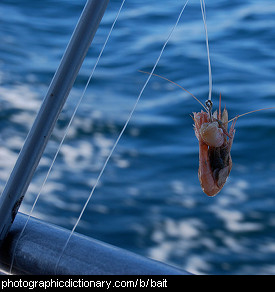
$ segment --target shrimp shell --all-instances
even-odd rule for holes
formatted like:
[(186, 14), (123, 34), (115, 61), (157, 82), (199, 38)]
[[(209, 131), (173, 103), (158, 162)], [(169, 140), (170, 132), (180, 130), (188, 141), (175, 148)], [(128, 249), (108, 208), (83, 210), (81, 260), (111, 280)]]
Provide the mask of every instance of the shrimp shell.
[(215, 196), (223, 187), (227, 179), (232, 168), (232, 161), (230, 153), (235, 132), (234, 126), (235, 128), (236, 118), (232, 123), (229, 133), (227, 133), (228, 113), (225, 108), (221, 117), (220, 107), (218, 115), (216, 111), (213, 115), (213, 119), (211, 121), (210, 118), (209, 113), (202, 111), (197, 113), (193, 113), (194, 126), (195, 134), (199, 142), (199, 165), (198, 176), (203, 191), (209, 196)]

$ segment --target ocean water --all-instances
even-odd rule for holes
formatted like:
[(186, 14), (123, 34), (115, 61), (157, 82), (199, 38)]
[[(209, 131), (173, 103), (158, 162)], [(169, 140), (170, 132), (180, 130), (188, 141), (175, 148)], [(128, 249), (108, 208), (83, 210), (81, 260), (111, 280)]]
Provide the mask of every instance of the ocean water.
[[(151, 258), (171, 264), (196, 274), (275, 274), (275, 110), (261, 111), (240, 118), (236, 125), (236, 133), (232, 150), (233, 167), (226, 185), (216, 197), (209, 198), (201, 190), (198, 179), (198, 143), (194, 134), (191, 113), (202, 109), (192, 97), (175, 86), (157, 77), (152, 77), (129, 124), (110, 161), (76, 230), (81, 233)], [(125, 4), (52, 171), (32, 215), (47, 221), (71, 229), (75, 223), (102, 166), (126, 120), (147, 77), (137, 70), (150, 71), (184, 3), (182, 0), (126, 0)], [(78, 0), (63, 1), (0, 0), (0, 183), (2, 191), (68, 42), (85, 2)], [(213, 105), (218, 106), (218, 95), (222, 93), (222, 106), (226, 105), (230, 118), (251, 110), (275, 106), (275, 2), (271, 0), (246, 0), (240, 1), (206, 0), (206, 8), (213, 81)], [(182, 85), (204, 103), (208, 95), (208, 74), (205, 36), (199, 0), (190, 0), (164, 52), (155, 72)], [(19, 211), (28, 213), (38, 193), (56, 150), (122, 1), (110, 0), (107, 10), (73, 88)]]

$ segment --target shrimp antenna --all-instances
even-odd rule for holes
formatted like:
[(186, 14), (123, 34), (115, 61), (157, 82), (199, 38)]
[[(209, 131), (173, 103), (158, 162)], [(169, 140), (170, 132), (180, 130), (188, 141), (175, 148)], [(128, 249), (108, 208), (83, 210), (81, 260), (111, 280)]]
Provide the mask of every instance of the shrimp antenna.
[[(153, 73), (152, 75), (156, 76), (157, 77), (161, 78), (177, 86), (189, 94), (207, 111), (208, 111), (207, 109), (199, 99), (193, 95), (193, 94), (183, 87), (175, 82), (170, 80), (167, 78), (157, 74)], [(266, 110), (275, 109), (275, 107), (270, 107), (268, 108), (264, 108), (251, 111), (238, 115), (235, 117), (231, 119), (226, 123), (228, 123), (243, 116), (256, 112)], [(151, 74), (150, 73), (145, 71), (139, 70), (139, 72), (147, 74)]]
[(274, 109), (275, 109), (275, 107), (271, 107), (267, 108), (264, 108), (251, 111), (238, 115), (235, 117), (229, 120), (228, 123), (234, 120), (239, 118), (239, 117), (243, 116), (256, 112), (265, 110)]
[[(199, 99), (197, 98), (191, 93), (180, 85), (175, 82), (172, 81), (167, 78), (157, 74), (153, 73), (152, 75), (156, 76), (165, 80), (177, 86), (189, 94), (196, 100), (198, 101), (203, 108), (207, 111), (207, 109)], [(147, 74), (151, 74), (150, 73), (145, 71), (139, 70), (139, 72)]]

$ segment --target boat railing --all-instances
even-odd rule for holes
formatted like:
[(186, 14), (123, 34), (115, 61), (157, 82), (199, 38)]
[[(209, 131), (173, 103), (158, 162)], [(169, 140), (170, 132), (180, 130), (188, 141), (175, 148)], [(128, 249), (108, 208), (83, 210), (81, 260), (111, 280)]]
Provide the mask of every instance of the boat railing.
[(175, 267), (148, 258), (89, 237), (76, 233), (73, 234), (67, 247), (56, 268), (56, 264), (65, 243), (71, 231), (32, 217), (31, 217), (25, 230), (23, 235), (17, 245), (18, 238), (27, 219), (26, 215), (18, 213), (10, 230), (2, 245), (0, 252), (0, 267), (5, 273), (9, 272), (12, 257), (14, 256), (14, 261), (12, 271), (13, 274), (50, 275), (147, 275), (183, 275), (188, 273)]

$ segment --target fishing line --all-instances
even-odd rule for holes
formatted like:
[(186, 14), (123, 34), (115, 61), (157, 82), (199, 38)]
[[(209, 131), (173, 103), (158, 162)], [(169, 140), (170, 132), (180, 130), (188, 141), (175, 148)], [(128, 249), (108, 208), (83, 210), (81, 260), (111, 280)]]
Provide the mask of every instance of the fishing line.
[(25, 230), (33, 211), (38, 200), (40, 196), (51, 171), (58, 155), (72, 123), (78, 109), (81, 103), (89, 85), (99, 61), (108, 41), (111, 34), (115, 25), (126, 0), (123, 0), (115, 18), (113, 22), (109, 32), (101, 50), (96, 61), (96, 62), (88, 79), (82, 93), (76, 106), (62, 138), (54, 157), (48, 171), (40, 189), (40, 190), (34, 202), (30, 212), (23, 228), (16, 242), (11, 262), (10, 269), (9, 273), (11, 274), (12, 269), (15, 257), (15, 254), (17, 246)]
[(209, 93), (208, 100), (211, 101), (212, 89), (212, 75), (210, 59), (209, 47), (208, 34), (206, 20), (206, 13), (205, 2), (204, 0), (200, 0), (202, 16), (204, 24), (205, 31), (206, 43), (207, 53), (208, 61), (209, 85)]
[(87, 200), (84, 205), (76, 222), (70, 233), (66, 242), (57, 261), (55, 268), (55, 274), (56, 274), (59, 263), (70, 240), (77, 226), (80, 221), (83, 214), (96, 188), (107, 165), (114, 151), (124, 132), (133, 114), (142, 95), (157, 66), (165, 48), (171, 37), (173, 32), (177, 26), (185, 8), (189, 0), (187, 0), (182, 8), (178, 17), (165, 42), (155, 63), (146, 81), (141, 90), (131, 111), (122, 129), (111, 150), (108, 156), (105, 161), (101, 170), (91, 191)]

